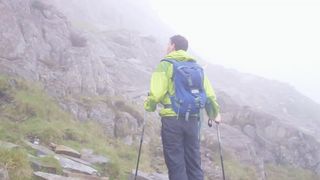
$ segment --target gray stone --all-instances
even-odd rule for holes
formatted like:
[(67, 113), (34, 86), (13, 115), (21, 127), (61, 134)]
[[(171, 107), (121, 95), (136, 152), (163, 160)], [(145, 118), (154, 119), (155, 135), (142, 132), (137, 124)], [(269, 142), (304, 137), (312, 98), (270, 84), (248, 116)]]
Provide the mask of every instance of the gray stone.
[(54, 151), (58, 154), (62, 154), (77, 158), (80, 158), (81, 156), (81, 154), (75, 150), (69, 147), (62, 145), (56, 145), (58, 146), (54, 147)]
[(250, 137), (250, 138), (254, 138), (256, 136), (255, 129), (254, 127), (250, 125), (246, 125), (243, 129), (244, 133)]
[(166, 174), (153, 173), (150, 175), (150, 179), (155, 180), (169, 180), (168, 175)]
[(33, 144), (27, 141), (24, 141), (25, 143), (26, 144), (37, 151), (37, 156), (41, 156), (54, 155), (55, 153), (51, 150), (46, 147), (39, 145)]
[(129, 177), (128, 180), (151, 180), (149, 178), (149, 174), (139, 171), (138, 170), (137, 178), (135, 178), (135, 170), (132, 170), (132, 172)]
[(64, 170), (63, 172), (65, 176), (69, 177), (76, 178), (79, 180), (109, 180), (109, 178), (107, 177), (101, 177), (93, 175), (88, 175), (80, 173), (75, 173), (70, 171)]
[(76, 158), (71, 156), (64, 155), (60, 155), (62, 156), (69, 159), (74, 161), (88, 166), (92, 166), (92, 163), (87, 161), (84, 159), (82, 159), (82, 155), (80, 160), (80, 158)]
[(115, 137), (123, 139), (128, 139), (128, 136), (132, 136), (133, 135), (137, 132), (138, 124), (137, 119), (136, 119), (130, 114), (126, 112), (122, 112), (116, 120), (115, 123), (115, 128), (114, 133), (115, 131)]
[(68, 177), (58, 175), (54, 174), (48, 173), (38, 171), (33, 173), (36, 178), (42, 180), (79, 180), (78, 178)]
[[(156, 173), (152, 173), (150, 174), (139, 171), (138, 170), (138, 174), (136, 180), (169, 180), (168, 175)], [(132, 170), (132, 172), (129, 177), (128, 180), (135, 180), (135, 170)]]
[(57, 172), (57, 168), (55, 166), (51, 166), (47, 164), (42, 163), (42, 162), (35, 157), (34, 157), (30, 155), (29, 156), (29, 160), (31, 164), (32, 169), (35, 171), (40, 171), (50, 173), (56, 174)]
[(9, 142), (5, 142), (0, 140), (0, 148), (9, 149), (11, 149), (19, 147), (20, 146)]
[(109, 162), (109, 159), (101, 155), (99, 155), (93, 154), (93, 150), (88, 149), (85, 149), (81, 150), (82, 155), (81, 158), (82, 159), (93, 164), (105, 164)]
[(317, 165), (315, 170), (316, 174), (320, 176), (320, 163), (319, 161), (318, 165)]
[(6, 168), (0, 167), (0, 179), (3, 180), (10, 180), (8, 172)]
[(55, 158), (59, 161), (61, 166), (65, 169), (70, 170), (76, 172), (84, 173), (86, 174), (93, 175), (98, 173), (97, 170), (91, 167), (78, 162), (72, 160), (60, 155), (55, 155)]

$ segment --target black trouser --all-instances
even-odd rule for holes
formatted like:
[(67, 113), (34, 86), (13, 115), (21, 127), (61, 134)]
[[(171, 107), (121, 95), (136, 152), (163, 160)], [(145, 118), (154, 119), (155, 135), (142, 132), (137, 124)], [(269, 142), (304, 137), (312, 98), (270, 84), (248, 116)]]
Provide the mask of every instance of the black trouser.
[(199, 118), (191, 118), (187, 121), (183, 118), (178, 119), (175, 117), (162, 117), (162, 126), (161, 133), (163, 146), (163, 150), (166, 164), (169, 172), (169, 180), (204, 180), (203, 173), (201, 167), (200, 145), (199, 134)]

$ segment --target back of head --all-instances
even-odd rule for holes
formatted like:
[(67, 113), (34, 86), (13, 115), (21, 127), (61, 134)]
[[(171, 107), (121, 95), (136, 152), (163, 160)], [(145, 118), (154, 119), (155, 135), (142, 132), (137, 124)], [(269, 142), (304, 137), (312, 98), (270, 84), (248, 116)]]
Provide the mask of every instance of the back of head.
[(173, 44), (175, 45), (175, 49), (176, 51), (181, 50), (187, 51), (188, 47), (188, 40), (184, 37), (180, 35), (174, 35), (176, 36), (172, 36), (170, 39), (172, 45)]

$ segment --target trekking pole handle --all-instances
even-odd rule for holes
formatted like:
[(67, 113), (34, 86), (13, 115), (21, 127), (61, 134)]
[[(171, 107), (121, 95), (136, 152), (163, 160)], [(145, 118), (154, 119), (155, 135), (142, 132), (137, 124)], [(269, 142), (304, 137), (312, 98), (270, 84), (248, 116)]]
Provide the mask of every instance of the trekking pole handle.
[(211, 127), (213, 126), (213, 121), (214, 120), (210, 119), (208, 121), (208, 126)]

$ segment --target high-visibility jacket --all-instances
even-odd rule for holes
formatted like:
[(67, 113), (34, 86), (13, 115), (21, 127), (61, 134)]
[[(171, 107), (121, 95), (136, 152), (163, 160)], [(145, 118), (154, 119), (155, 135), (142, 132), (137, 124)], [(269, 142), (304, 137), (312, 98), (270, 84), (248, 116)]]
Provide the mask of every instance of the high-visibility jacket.
[[(174, 95), (174, 84), (172, 79), (173, 71), (173, 65), (170, 63), (165, 61), (161, 61), (157, 68), (153, 73), (151, 79), (149, 95), (147, 99), (144, 104), (145, 111), (153, 112), (156, 110), (157, 104), (167, 105), (171, 104), (170, 96)], [(207, 97), (207, 102), (205, 107), (208, 117), (214, 119), (219, 112), (219, 106), (217, 102), (215, 93), (207, 76), (204, 76), (204, 87)], [(194, 60), (186, 51), (182, 50), (177, 50), (179, 51), (174, 51), (168, 54), (164, 59), (174, 59), (178, 61), (189, 61)], [(173, 116), (177, 115), (170, 106), (166, 106), (167, 108), (164, 107), (160, 112), (160, 116), (164, 117)]]

